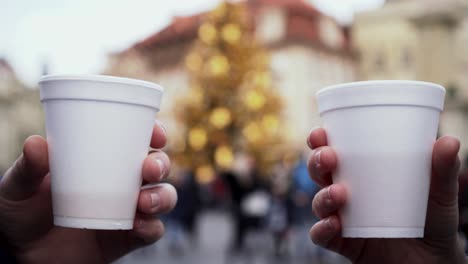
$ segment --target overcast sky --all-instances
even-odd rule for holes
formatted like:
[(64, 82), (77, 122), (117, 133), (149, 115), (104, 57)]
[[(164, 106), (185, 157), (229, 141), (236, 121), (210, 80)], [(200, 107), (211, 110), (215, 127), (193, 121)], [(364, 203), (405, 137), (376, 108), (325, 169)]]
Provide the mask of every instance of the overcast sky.
[[(106, 57), (108, 53), (121, 50), (159, 30), (170, 22), (173, 16), (187, 15), (215, 7), (221, 0), (43, 0), (0, 0), (0, 57), (5, 57), (11, 63), (21, 80), (30, 85), (34, 85), (41, 74), (41, 64), (48, 63), (50, 73), (98, 73), (106, 63)], [(324, 12), (335, 17), (342, 23), (350, 23), (355, 12), (379, 7), (385, 0), (308, 0)]]

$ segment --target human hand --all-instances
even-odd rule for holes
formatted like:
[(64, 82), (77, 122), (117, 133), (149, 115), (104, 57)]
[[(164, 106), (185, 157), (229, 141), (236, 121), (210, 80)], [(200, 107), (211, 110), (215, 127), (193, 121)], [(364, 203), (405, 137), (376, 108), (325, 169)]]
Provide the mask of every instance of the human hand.
[[(164, 234), (164, 227), (162, 222), (153, 216), (168, 212), (174, 208), (177, 200), (177, 195), (174, 187), (168, 184), (159, 184), (141, 191), (138, 200), (138, 205), (133, 230), (97, 230), (75, 229), (54, 226), (53, 221), (50, 186), (49, 167), (47, 149), (47, 143), (41, 136), (31, 136), (25, 142), (22, 154), (14, 164), (5, 174), (0, 183), (0, 242), (22, 263), (108, 263), (122, 256), (139, 247), (150, 244), (158, 240)], [(158, 150), (149, 154), (143, 163), (142, 175), (144, 183), (158, 183), (169, 174), (170, 160), (164, 152)], [(154, 127), (151, 142), (151, 148), (164, 148), (167, 139), (164, 128), (157, 123)], [(155, 195), (160, 199), (154, 199)]]
[(459, 240), (457, 231), (458, 225), (458, 182), (457, 178), (460, 162), (457, 155), (460, 147), (459, 141), (452, 137), (446, 136), (438, 139), (433, 148), (432, 173), (424, 238), (420, 239), (401, 238), (397, 239), (369, 238), (342, 238), (341, 233), (341, 224), (337, 213), (339, 209), (343, 207), (347, 199), (345, 186), (332, 183), (332, 173), (337, 166), (338, 160), (334, 150), (328, 146), (326, 133), (325, 129), (320, 128), (311, 132), (307, 143), (314, 150), (308, 162), (309, 171), (313, 180), (323, 188), (315, 196), (312, 203), (312, 208), (316, 216), (322, 219), (310, 229), (310, 236), (314, 243), (336, 252), (348, 258), (354, 263), (422, 263), (426, 264), (435, 263), (465, 263), (465, 256)]

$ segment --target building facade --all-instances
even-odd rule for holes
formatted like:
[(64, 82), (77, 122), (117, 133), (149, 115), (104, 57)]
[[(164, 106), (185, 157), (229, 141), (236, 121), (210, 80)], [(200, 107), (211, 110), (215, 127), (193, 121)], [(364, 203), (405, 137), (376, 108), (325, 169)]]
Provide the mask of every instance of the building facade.
[(0, 149), (3, 149), (0, 153), (0, 177), (16, 159), (20, 155), (24, 141), (28, 136), (36, 134), (44, 134), (44, 121), (39, 97), (39, 93), (37, 89), (30, 89), (25, 86), (18, 80), (14, 71), (5, 59), (0, 59)]
[(406, 1), (393, 0), (387, 2), (382, 8), (357, 15), (352, 32), (353, 38), (352, 42), (358, 56), (358, 77), (363, 80), (382, 79), (403, 79), (429, 81), (443, 85), (447, 90), (445, 109), (441, 117), (440, 134), (447, 134), (456, 136), (461, 139), (462, 147), (461, 153), (465, 158), (468, 153), (468, 54), (464, 49), (468, 42), (468, 2), (463, 0), (404, 0)]
[[(284, 120), (284, 128), (291, 144), (298, 147), (302, 147), (311, 128), (320, 124), (314, 94), (323, 86), (355, 80), (355, 69), (354, 60), (350, 50), (348, 30), (338, 25), (336, 21), (320, 12), (302, 0), (250, 0), (245, 1), (257, 40), (264, 45), (269, 52), (274, 80), (273, 86), (278, 89), (284, 100), (285, 105)], [(189, 77), (184, 64), (184, 59), (197, 37), (198, 27), (202, 24), (204, 13), (186, 17), (177, 17), (165, 28), (144, 40), (119, 53), (113, 54), (109, 57), (109, 64), (104, 73), (115, 75), (140, 78), (162, 84), (165, 88), (162, 110), (159, 116), (167, 125), (169, 131), (177, 131), (177, 124), (173, 122), (172, 112), (176, 97), (186, 93), (189, 86)]]

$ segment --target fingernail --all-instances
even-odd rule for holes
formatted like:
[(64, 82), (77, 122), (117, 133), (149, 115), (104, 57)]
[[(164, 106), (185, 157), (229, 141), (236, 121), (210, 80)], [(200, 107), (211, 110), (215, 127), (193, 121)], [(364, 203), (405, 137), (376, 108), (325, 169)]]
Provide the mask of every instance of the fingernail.
[(322, 149), (321, 149), (317, 151), (315, 155), (315, 164), (316, 168), (321, 168), (321, 152), (324, 150)]
[(160, 198), (159, 194), (155, 193), (151, 193), (150, 195), (151, 199), (151, 203), (152, 209), (157, 209), (159, 207), (160, 203)]
[(309, 147), (309, 148), (313, 149), (313, 146), (311, 145), (310, 138), (311, 133), (315, 130), (319, 128), (320, 128), (320, 126), (316, 126), (314, 127), (309, 131), (307, 139), (307, 144)]
[(331, 195), (331, 187), (330, 185), (327, 189), (327, 197), (325, 199), (325, 206), (328, 208), (332, 208), (333, 206), (333, 201)]
[(155, 120), (155, 123), (162, 129), (164, 134), (167, 135), (167, 130), (165, 126), (161, 121), (157, 120)]
[(309, 136), (307, 138), (307, 144), (310, 149), (312, 149), (313, 148), (310, 142), (310, 133)]
[(156, 162), (158, 165), (160, 173), (160, 177), (159, 175), (160, 180), (164, 178), (165, 176), (166, 171), (164, 163), (161, 159), (156, 159)]

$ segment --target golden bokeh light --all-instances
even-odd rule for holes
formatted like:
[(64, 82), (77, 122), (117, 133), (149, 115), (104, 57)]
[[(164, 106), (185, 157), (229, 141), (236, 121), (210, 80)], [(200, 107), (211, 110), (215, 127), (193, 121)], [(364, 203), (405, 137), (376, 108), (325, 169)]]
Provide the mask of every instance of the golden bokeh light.
[(217, 37), (217, 33), (216, 29), (213, 24), (209, 23), (205, 23), (200, 26), (198, 33), (200, 39), (207, 44), (212, 44), (216, 41)]
[(203, 62), (202, 57), (197, 53), (190, 53), (186, 58), (185, 63), (188, 69), (192, 71), (199, 71), (202, 66)]
[(272, 133), (276, 132), (279, 127), (279, 124), (280, 122), (277, 116), (272, 114), (266, 114), (262, 119), (262, 125), (264, 129), (265, 130), (271, 133)]
[(228, 5), (226, 2), (222, 2), (219, 6), (214, 9), (210, 14), (212, 16), (216, 19), (221, 19), (225, 18), (229, 6)]
[(231, 123), (231, 113), (227, 108), (223, 107), (218, 107), (213, 110), (210, 116), (210, 123), (215, 127), (219, 129), (223, 129), (224, 128)]
[(239, 24), (229, 23), (225, 25), (224, 25), (222, 29), (222, 36), (223, 40), (230, 44), (233, 44), (238, 43), (241, 37), (241, 30)]
[(199, 87), (195, 87), (195, 86), (190, 89), (189, 92), (189, 96), (187, 96), (188, 102), (195, 105), (198, 105), (203, 103), (203, 90)]
[(212, 57), (211, 57), (209, 61), (209, 70), (212, 75), (216, 76), (223, 75), (227, 73), (230, 67), (228, 59), (225, 56), (221, 55), (216, 55)]
[(246, 94), (245, 99), (245, 103), (248, 108), (255, 111), (260, 109), (265, 105), (266, 101), (266, 99), (264, 95), (258, 91), (256, 90), (249, 90)]
[(207, 142), (207, 135), (206, 131), (202, 128), (192, 128), (189, 132), (189, 145), (195, 150), (199, 150), (203, 149)]
[(229, 168), (231, 167), (234, 160), (234, 157), (233, 152), (231, 147), (227, 146), (221, 146), (217, 148), (215, 152), (215, 160), (217, 165), (223, 168)]
[(271, 86), (271, 82), (272, 82), (270, 73), (265, 72), (259, 72), (261, 73), (257, 73), (254, 78), (254, 84), (257, 86), (263, 87), (267, 87)]
[(212, 182), (215, 178), (215, 172), (212, 166), (208, 165), (204, 165), (199, 167), (198, 167), (195, 172), (196, 181), (201, 184), (208, 184)]
[(256, 122), (250, 122), (243, 130), (242, 132), (249, 142), (254, 143), (258, 142), (261, 139), (262, 135), (261, 130), (259, 126)]

